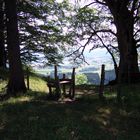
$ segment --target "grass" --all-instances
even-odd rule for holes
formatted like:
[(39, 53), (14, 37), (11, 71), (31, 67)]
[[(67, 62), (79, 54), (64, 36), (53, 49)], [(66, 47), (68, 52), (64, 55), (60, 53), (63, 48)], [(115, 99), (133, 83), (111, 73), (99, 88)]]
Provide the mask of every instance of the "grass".
[(8, 100), (0, 103), (0, 138), (3, 140), (103, 140), (101, 139), (108, 140), (140, 140), (140, 135), (139, 131), (140, 127), (140, 113), (138, 109), (132, 106), (134, 105), (128, 106), (118, 107), (115, 101), (113, 96), (108, 99), (106, 103), (101, 103), (99, 100), (97, 95), (89, 95), (80, 97), (76, 100), (72, 102), (49, 101), (45, 99), (46, 95), (41, 93), (35, 92), (29, 92), (28, 94), (14, 98), (11, 98)]
[(53, 102), (31, 100), (33, 101), (26, 100), (28, 101), (24, 100), (14, 102), (12, 100), (0, 106), (0, 112), (1, 116), (0, 125), (0, 135), (1, 139), (6, 140), (24, 139), (29, 140), (35, 140), (33, 139), (41, 140), (45, 139), (52, 140), (67, 140), (71, 139), (71, 140), (75, 139), (80, 140), (99, 140), (103, 139), (108, 140), (118, 139), (119, 140), (123, 139), (132, 140), (138, 140), (140, 135), (139, 134), (139, 127), (138, 122), (140, 121), (136, 119), (139, 115), (137, 113), (136, 117), (129, 112), (122, 109), (112, 108), (108, 106), (102, 105), (96, 102), (94, 103), (87, 103), (80, 101), (75, 103), (69, 104), (51, 103)]
[(48, 87), (47, 89), (46, 81), (43, 81), (45, 80), (41, 78), (33, 75), (34, 76), (30, 76), (30, 90), (35, 91), (44, 92), (48, 92)]
[[(86, 87), (80, 91), (80, 87), (79, 86), (75, 93), (81, 92), (81, 94), (77, 97), (75, 101), (48, 101), (46, 97), (46, 84), (43, 80), (38, 77), (32, 75), (31, 80), (31, 90), (26, 94), (11, 98), (6, 101), (0, 102), (0, 140), (103, 140), (140, 140), (140, 104), (139, 85), (133, 85), (129, 87), (124, 87), (122, 93), (127, 96), (123, 96), (123, 105), (119, 107), (116, 101), (116, 96), (115, 91), (111, 93), (108, 89), (105, 93), (106, 101), (107, 102), (103, 103), (98, 99), (98, 95), (92, 92), (95, 88), (91, 88)], [(83, 95), (83, 91), (85, 91)]]
[[(37, 92), (42, 92), (47, 93), (48, 91), (48, 87), (46, 86), (46, 82), (43, 77), (41, 77), (33, 73), (30, 74), (29, 82), (30, 84), (29, 83), (30, 89), (31, 91), (35, 91), (35, 92), (39, 91)], [(0, 94), (2, 94), (6, 92), (6, 88), (8, 76), (6, 75), (8, 75), (8, 71), (6, 71), (2, 69), (0, 69), (0, 78), (3, 78), (1, 79), (0, 80)], [(25, 77), (25, 84), (27, 84), (26, 75)]]

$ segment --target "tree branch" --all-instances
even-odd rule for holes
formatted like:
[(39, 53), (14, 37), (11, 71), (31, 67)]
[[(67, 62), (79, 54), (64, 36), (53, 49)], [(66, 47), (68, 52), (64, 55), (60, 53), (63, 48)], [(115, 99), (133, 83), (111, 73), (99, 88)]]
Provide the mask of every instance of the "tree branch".
[(84, 45), (82, 50), (82, 54), (84, 52), (85, 48), (90, 42), (92, 38), (95, 34), (93, 32), (90, 37), (89, 37), (87, 41)]
[(96, 0), (96, 2), (102, 5), (108, 6), (107, 5), (105, 2), (102, 2), (98, 0)]
[(140, 42), (140, 38), (136, 40), (136, 43)]
[(115, 33), (110, 29), (104, 29), (100, 30), (96, 30), (96, 33), (103, 32), (110, 33), (115, 36), (117, 36), (116, 33)]
[[(117, 63), (113, 54), (110, 49), (109, 49), (107, 45), (106, 46), (102, 39), (97, 33), (96, 35), (99, 39), (103, 45), (107, 50), (108, 52), (111, 56), (115, 67), (117, 67)], [(116, 70), (116, 69), (115, 68), (115, 70)]]
[(95, 0), (95, 1), (88, 4), (81, 8), (86, 8), (94, 4), (99, 4), (107, 6), (106, 3), (102, 2), (98, 0)]
[(137, 44), (137, 48), (139, 48), (140, 47), (140, 43), (138, 46)]
[(136, 31), (134, 35), (135, 37), (140, 31), (140, 29)]
[[(97, 36), (102, 44), (107, 50), (111, 56), (115, 67), (117, 67), (117, 64), (114, 56), (110, 49), (109, 49), (107, 45), (105, 45), (105, 44), (100, 36), (97, 34), (99, 32), (95, 31), (91, 26), (91, 28), (96, 36)], [(111, 46), (111, 45), (110, 44), (110, 46)]]
[(136, 9), (136, 2), (137, 4), (138, 0), (133, 0), (132, 8), (131, 9), (131, 13), (134, 14), (134, 12)]
[(95, 31), (91, 25), (90, 23), (89, 26), (94, 32), (94, 34), (97, 33), (102, 32), (106, 33), (104, 32), (109, 33), (110, 33), (116, 37), (117, 36), (116, 33), (115, 33), (110, 29), (105, 29), (97, 30)]
[(140, 7), (140, 3), (139, 1), (137, 8), (134, 10), (136, 10), (136, 14), (135, 14), (134, 18), (135, 24), (139, 19), (140, 21), (139, 11)]
[[(86, 60), (85, 61), (84, 52), (86, 47), (90, 42), (92, 38), (94, 35), (94, 33), (92, 33), (89, 38), (88, 38), (86, 43), (84, 45), (78, 46), (80, 47), (68, 55), (66, 56), (69, 57), (78, 53), (79, 52), (81, 53), (77, 55), (76, 56), (74, 59), (75, 62), (77, 58), (81, 59), (83, 61), (88, 64)], [(82, 55), (82, 59), (81, 57)], [(80, 52), (80, 50), (81, 50), (81, 51)]]

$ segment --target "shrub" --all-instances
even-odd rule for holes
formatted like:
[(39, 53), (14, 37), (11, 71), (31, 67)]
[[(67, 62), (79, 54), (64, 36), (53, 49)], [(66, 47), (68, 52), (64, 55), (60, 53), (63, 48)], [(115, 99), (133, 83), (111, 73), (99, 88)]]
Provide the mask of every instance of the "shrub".
[(88, 82), (87, 76), (84, 74), (77, 74), (75, 78), (75, 81), (76, 85), (80, 85), (85, 84)]

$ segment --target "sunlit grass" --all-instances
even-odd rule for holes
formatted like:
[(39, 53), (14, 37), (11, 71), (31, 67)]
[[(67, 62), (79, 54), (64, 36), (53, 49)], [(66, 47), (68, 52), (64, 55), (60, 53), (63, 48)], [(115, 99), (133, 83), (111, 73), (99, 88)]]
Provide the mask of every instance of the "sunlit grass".
[(14, 98), (16, 97), (12, 97), (7, 100), (6, 103), (14, 104), (19, 103), (32, 101), (31, 100), (34, 98), (30, 96), (25, 95), (27, 96), (21, 96)]
[(0, 80), (0, 93), (2, 94), (4, 91), (6, 87), (7, 83), (7, 81), (5, 80)]
[[(32, 76), (30, 76), (29, 81), (29, 89), (33, 91), (43, 92), (47, 93), (48, 91), (47, 82), (42, 79), (38, 77)], [(26, 79), (25, 82), (27, 82)]]
[[(47, 93), (48, 91), (47, 82), (42, 78), (38, 76), (34, 75), (36, 74), (31, 74), (29, 77), (29, 89), (32, 91), (40, 92), (44, 93), (42, 92)], [(6, 88), (8, 80), (9, 79), (0, 79), (0, 94), (2, 94), (6, 92)], [(25, 76), (25, 83), (27, 87), (27, 81)]]

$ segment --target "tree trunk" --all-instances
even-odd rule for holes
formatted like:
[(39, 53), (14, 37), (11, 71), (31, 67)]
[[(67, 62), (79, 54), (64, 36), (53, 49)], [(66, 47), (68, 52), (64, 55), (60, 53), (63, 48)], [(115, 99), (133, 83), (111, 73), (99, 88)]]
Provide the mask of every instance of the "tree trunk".
[(0, 1), (0, 67), (5, 68), (6, 68), (6, 53), (4, 45), (4, 8), (3, 1)]
[(7, 45), (8, 51), (9, 67), (10, 75), (8, 85), (7, 93), (15, 95), (16, 94), (20, 92), (24, 92), (26, 91), (26, 87), (25, 85), (23, 72), (21, 62), (20, 55), (19, 38), (18, 30), (17, 17), (16, 4), (16, 0), (5, 0), (6, 18), (7, 18), (6, 22), (7, 28)]
[(118, 16), (120, 17), (116, 19), (117, 34), (119, 50), (120, 52), (120, 67), (119, 65), (120, 70), (120, 74), (122, 83), (127, 83), (134, 82), (133, 75), (134, 73), (138, 73), (139, 72), (138, 63), (138, 57), (136, 45), (135, 41), (133, 37), (133, 17), (129, 12), (128, 10), (124, 10), (123, 15), (122, 17), (122, 13)]
[(119, 47), (120, 57), (119, 71), (120, 79), (121, 83), (128, 83), (133, 82), (136, 80), (133, 78), (133, 74), (135, 73), (139, 73), (138, 62), (138, 57), (136, 45), (135, 40), (133, 35), (134, 29), (134, 20), (133, 13), (131, 13), (127, 7), (127, 3), (125, 3), (121, 2), (121, 3), (113, 1), (105, 0), (114, 18), (114, 22), (116, 26), (117, 31), (118, 49)]

